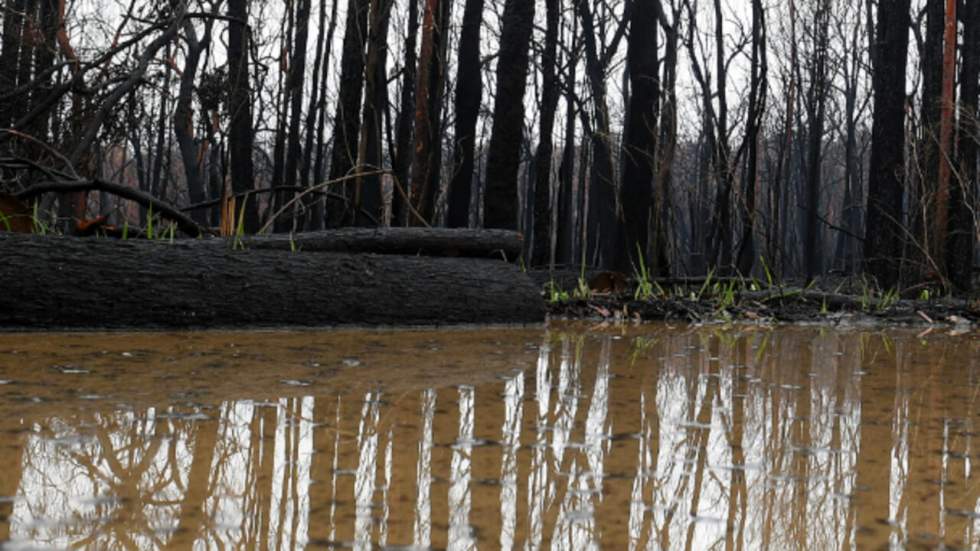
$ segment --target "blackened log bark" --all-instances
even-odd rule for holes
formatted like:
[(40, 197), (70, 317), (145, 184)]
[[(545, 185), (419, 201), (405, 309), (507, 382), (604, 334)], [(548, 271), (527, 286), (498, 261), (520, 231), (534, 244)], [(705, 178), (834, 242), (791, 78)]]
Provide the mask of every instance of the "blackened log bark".
[(873, 121), (865, 247), (866, 270), (885, 288), (894, 287), (899, 281), (899, 273), (903, 252), (904, 230), (902, 211), (904, 192), (905, 93), (908, 50), (908, 31), (910, 23), (910, 0), (882, 0), (879, 5), (875, 46), (873, 50), (873, 85), (875, 104)]
[(455, 99), (456, 110), (455, 141), (453, 159), (453, 177), (450, 184), (447, 219), (447, 226), (457, 228), (468, 227), (470, 222), (472, 189), (477, 124), (482, 100), (482, 81), (480, 51), (480, 41), (483, 16), (484, 0), (466, 0), (463, 17), (458, 54), (458, 68)]
[[(231, 184), (232, 190), (236, 195), (250, 192), (254, 187), (254, 167), (252, 155), (254, 147), (254, 132), (252, 120), (251, 85), (249, 65), (249, 48), (251, 41), (251, 32), (248, 23), (248, 0), (229, 0), (227, 11), (229, 19), (228, 62), (231, 91), (229, 95), (230, 129), (229, 136)], [(244, 205), (244, 228), (247, 233), (258, 231), (259, 221), (257, 205), (252, 201)]]
[[(302, 153), (301, 132), (303, 96), (306, 71), (306, 57), (311, 9), (311, 0), (298, 0), (296, 11), (296, 31), (292, 47), (293, 55), (290, 63), (287, 90), (287, 95), (289, 106), (289, 125), (285, 163), (284, 184), (288, 187), (295, 187), (298, 179)], [(288, 231), (295, 227), (295, 216), (280, 216), (276, 221), (276, 231)], [(284, 205), (293, 199), (294, 193), (286, 192), (280, 198), (280, 204)]]
[[(398, 117), (396, 125), (396, 142), (393, 171), (397, 185), (407, 194), (409, 185), (409, 171), (413, 152), (412, 147), (414, 135), (417, 58), (416, 48), (419, 25), (418, 0), (409, 0), (408, 11), (408, 30), (405, 45), (405, 53), (403, 67), (403, 74)], [(397, 190), (393, 197), (392, 212), (392, 225), (406, 225), (408, 220), (408, 210), (404, 194)]]
[(415, 325), (478, 323), (536, 323), (544, 321), (544, 306), (539, 287), (514, 265), (494, 260), (459, 258), (422, 258), (413, 256), (245, 251), (146, 241), (115, 242), (2, 234), (0, 238), (0, 252), (7, 261), (0, 266), (0, 276), (9, 284), (0, 297), (3, 326), (37, 328), (71, 327), (145, 328), (156, 327), (265, 327), (364, 324)]
[(661, 276), (661, 267), (667, 261), (663, 250), (656, 251), (651, 258), (649, 248), (650, 216), (655, 207), (654, 192), (654, 176), (660, 96), (658, 45), (658, 21), (661, 6), (658, 0), (640, 9), (633, 9), (631, 16), (627, 71), (629, 76), (630, 92), (623, 150), (623, 171), (619, 197), (622, 208), (622, 236), (616, 241), (614, 267), (625, 273), (638, 273), (642, 265), (650, 268), (651, 273)]
[(962, 16), (964, 21), (963, 54), (960, 79), (961, 85), (959, 152), (959, 172), (951, 181), (951, 198), (949, 228), (949, 239), (946, 254), (947, 275), (958, 291), (967, 292), (972, 291), (972, 272), (976, 242), (976, 228), (973, 208), (976, 204), (978, 145), (978, 122), (980, 115), (980, 48), (980, 2), (972, 1), (965, 5)]
[[(521, 254), (523, 239), (519, 233), (506, 230), (488, 230), (433, 228), (341, 228), (341, 229), (295, 234), (291, 239), (287, 236), (271, 236), (247, 237), (237, 240), (247, 250), (268, 250), (314, 252), (333, 252), (423, 256), (433, 256), (487, 258), (514, 260)], [(230, 244), (224, 240), (215, 240), (200, 241), (200, 246), (206, 247), (229, 248)]]
[[(361, 106), (364, 83), (365, 50), (368, 37), (367, 25), (370, 0), (348, 0), (346, 26), (341, 63), (340, 87), (334, 126), (334, 140), (331, 158), (330, 179), (335, 180), (348, 175), (352, 170), (356, 162), (361, 119)], [(345, 201), (337, 201), (329, 204), (327, 226), (335, 227), (344, 223), (348, 214)]]
[(529, 60), (530, 41), (533, 28), (534, 3), (526, 0), (507, 0), (504, 9), (500, 45), (497, 62), (497, 84), (493, 120), (493, 128), (488, 152), (485, 203), (485, 226), (489, 228), (513, 229), (517, 227), (518, 215), (517, 183), (521, 159), (520, 150), (523, 139), (524, 117), (524, 101)]
[(546, 28), (544, 49), (541, 60), (542, 82), (542, 101), (539, 134), (539, 142), (535, 155), (533, 189), (533, 239), (531, 265), (542, 266), (550, 262), (552, 258), (551, 250), (552, 236), (551, 226), (552, 218), (551, 197), (554, 144), (553, 134), (557, 109), (560, 97), (557, 79), (557, 56), (561, 7), (559, 0), (546, 0)]

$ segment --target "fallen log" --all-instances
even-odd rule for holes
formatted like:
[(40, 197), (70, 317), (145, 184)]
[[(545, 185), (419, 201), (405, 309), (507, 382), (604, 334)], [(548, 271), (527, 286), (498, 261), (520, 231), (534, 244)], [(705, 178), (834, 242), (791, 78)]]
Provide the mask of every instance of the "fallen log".
[(513, 264), (488, 259), (301, 252), (172, 245), (165, 242), (138, 240), (121, 241), (0, 234), (0, 282), (0, 327), (36, 329), (61, 328), (109, 328), (113, 329), (378, 325), (425, 325), (515, 323), (536, 323), (544, 320), (544, 305), (539, 288)]
[[(515, 260), (524, 248), (521, 234), (512, 231), (463, 229), (421, 228), (344, 228), (326, 231), (303, 233), (294, 235), (245, 236), (232, 243), (250, 250), (275, 250), (284, 251), (370, 253), (382, 254), (488, 258)], [(229, 246), (221, 240), (205, 240), (208, 245)]]

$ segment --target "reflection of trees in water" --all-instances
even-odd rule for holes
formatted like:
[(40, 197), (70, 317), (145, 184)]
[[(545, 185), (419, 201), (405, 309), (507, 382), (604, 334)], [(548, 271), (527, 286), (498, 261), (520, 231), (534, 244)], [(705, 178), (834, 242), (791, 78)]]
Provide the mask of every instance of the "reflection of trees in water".
[(462, 551), (476, 549), (476, 542), (470, 522), (472, 499), (470, 486), (471, 482), (471, 455), (474, 443), (474, 423), (475, 389), (471, 386), (459, 387), (459, 434), (452, 448), (452, 458), (450, 475), (449, 502), (449, 510), (450, 514), (448, 539), (449, 549)]
[(152, 409), (142, 413), (122, 412), (111, 415), (91, 414), (67, 420), (51, 419), (37, 424), (25, 443), (18, 494), (21, 498), (15, 503), (10, 521), (12, 541), (22, 540), (51, 547), (132, 548), (158, 548), (167, 543), (178, 520), (193, 451), (189, 444), (196, 429), (193, 423), (166, 417)]
[[(504, 392), (505, 410), (501, 441), (503, 450), (501, 473), (500, 508), (501, 516), (500, 545), (502, 549), (510, 549), (514, 544), (518, 520), (518, 479), (519, 473), (518, 454), (520, 449), (523, 414), (524, 390), (524, 374), (520, 373), (506, 380)], [(551, 348), (543, 347), (540, 353), (546, 363)]]
[(422, 393), (421, 432), (419, 436), (416, 487), (416, 501), (414, 531), (414, 544), (418, 546), (427, 547), (431, 545), (431, 528), (432, 524), (431, 501), (433, 430), (433, 420), (435, 415), (436, 401), (436, 392), (432, 390), (427, 390)]
[(359, 458), (356, 471), (354, 493), (356, 510), (355, 529), (355, 549), (370, 549), (373, 539), (373, 514), (375, 485), (377, 472), (378, 428), (378, 423), (380, 415), (380, 395), (376, 393), (369, 393), (365, 396), (358, 433), (357, 444), (359, 451)]
[(189, 416), (151, 410), (141, 414), (126, 412), (68, 419), (51, 419), (36, 426), (25, 443), (17, 501), (10, 520), (11, 539), (54, 547), (152, 549), (168, 547), (185, 548), (191, 540), (208, 548), (290, 548), (304, 544), (308, 510), (309, 460), (312, 455), (312, 398), (283, 401), (276, 405), (258, 407), (251, 402), (226, 403), (220, 408), (218, 420), (204, 421), (199, 414)]
[[(475, 548), (478, 542), (507, 549), (668, 548), (843, 548), (873, 541), (907, 547), (921, 531), (968, 548), (980, 544), (977, 518), (980, 496), (973, 471), (977, 361), (956, 372), (969, 374), (956, 404), (968, 404), (969, 411), (953, 410), (939, 400), (951, 390), (942, 367), (925, 361), (951, 353), (953, 342), (940, 340), (925, 347), (916, 341), (841, 334), (747, 332), (735, 338), (695, 331), (639, 342), (630, 365), (620, 365), (625, 341), (581, 335), (549, 336), (532, 371), (514, 374), (496, 384), (445, 390), (437, 409), (437, 390), (382, 397), (381, 393), (281, 400), (273, 403), (227, 402), (208, 421), (150, 410), (44, 421), (23, 442), (19, 496), (11, 517), (11, 537), (50, 546), (156, 548), (292, 549), (304, 546), (314, 531), (330, 545), (342, 539), (360, 549), (385, 544)], [(491, 458), (501, 488), (480, 492), (473, 474)], [(473, 513), (499, 510), (499, 519)]]

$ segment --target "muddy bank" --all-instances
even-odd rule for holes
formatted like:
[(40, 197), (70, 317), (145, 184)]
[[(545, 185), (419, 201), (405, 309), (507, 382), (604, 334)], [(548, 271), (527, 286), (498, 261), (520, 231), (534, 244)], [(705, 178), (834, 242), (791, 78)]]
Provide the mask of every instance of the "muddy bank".
[(903, 298), (900, 293), (876, 291), (858, 281), (825, 279), (806, 287), (791, 284), (780, 286), (742, 279), (681, 278), (642, 281), (609, 272), (559, 273), (538, 272), (532, 276), (543, 288), (550, 319), (582, 319), (623, 322), (672, 321), (690, 323), (746, 322), (767, 323), (819, 323), (847, 325), (888, 325), (976, 327), (980, 322), (980, 300), (941, 296), (928, 289), (920, 290), (917, 298)]

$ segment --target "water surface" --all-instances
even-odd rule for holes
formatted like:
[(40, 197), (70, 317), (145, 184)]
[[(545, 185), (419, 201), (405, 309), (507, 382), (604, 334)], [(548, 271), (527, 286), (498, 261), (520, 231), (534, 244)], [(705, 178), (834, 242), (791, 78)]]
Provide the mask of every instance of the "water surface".
[(980, 458), (980, 340), (973, 334), (780, 328), (697, 329), (652, 325), (626, 329), (562, 326), (528, 329), (266, 333), (0, 335), (0, 538), (9, 548), (176, 549), (420, 548), (455, 549), (819, 549), (911, 547), (975, 547), (980, 545), (980, 485), (974, 462)]

